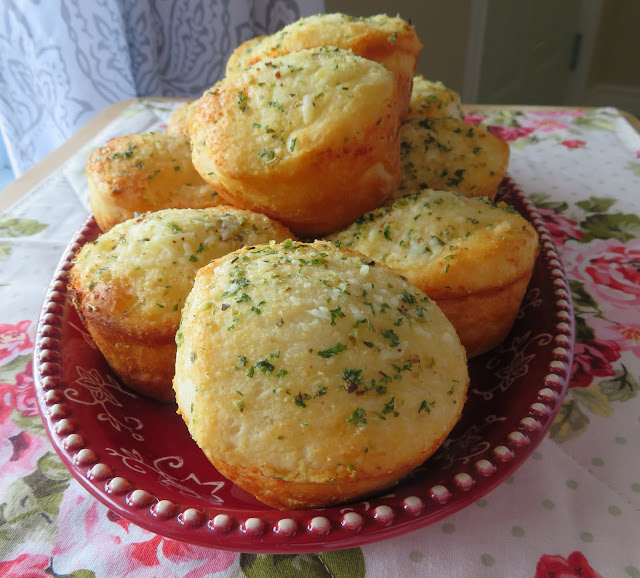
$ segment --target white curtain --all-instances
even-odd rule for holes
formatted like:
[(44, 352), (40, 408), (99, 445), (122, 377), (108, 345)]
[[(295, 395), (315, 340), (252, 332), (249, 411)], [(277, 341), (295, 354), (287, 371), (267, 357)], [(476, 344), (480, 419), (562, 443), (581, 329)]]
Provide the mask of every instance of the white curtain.
[(324, 11), (324, 0), (2, 0), (0, 23), (0, 148), (6, 147), (6, 156), (16, 177), (62, 143), (78, 129), (111, 103), (136, 96), (197, 97), (222, 76), (229, 53), (240, 43), (256, 35), (272, 33), (295, 19)]

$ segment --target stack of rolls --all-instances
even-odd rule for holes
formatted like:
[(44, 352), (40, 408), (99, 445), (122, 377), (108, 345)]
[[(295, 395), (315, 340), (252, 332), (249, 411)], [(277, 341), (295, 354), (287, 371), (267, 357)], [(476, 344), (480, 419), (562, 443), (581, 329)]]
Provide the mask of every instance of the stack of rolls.
[(435, 452), (461, 417), (469, 383), (467, 359), (490, 350), (507, 337), (533, 269), (538, 243), (534, 228), (509, 207), (492, 202), (509, 163), (509, 147), (484, 128), (464, 122), (458, 93), (415, 73), (422, 42), (408, 21), (383, 15), (366, 18), (327, 14), (303, 18), (274, 34), (250, 39), (232, 52), (224, 77), (198, 99), (184, 104), (171, 116), (165, 132), (121, 136), (96, 150), (87, 161), (91, 208), (103, 235), (80, 251), (69, 274), (73, 303), (108, 363), (126, 386), (157, 400), (174, 402), (195, 442), (220, 472), (265, 503), (277, 508), (323, 507), (367, 496), (391, 487)]

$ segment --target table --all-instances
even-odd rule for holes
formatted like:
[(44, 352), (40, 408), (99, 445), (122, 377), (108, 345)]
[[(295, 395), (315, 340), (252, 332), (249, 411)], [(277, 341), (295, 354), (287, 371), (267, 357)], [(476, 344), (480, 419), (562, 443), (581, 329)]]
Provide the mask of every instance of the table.
[(200, 548), (161, 537), (118, 517), (87, 493), (62, 465), (47, 438), (37, 408), (32, 373), (34, 336), (46, 289), (65, 246), (89, 213), (84, 163), (91, 150), (116, 135), (162, 129), (180, 100), (139, 98), (112, 106), (54, 153), (0, 193), (0, 575), (5, 576), (270, 576), (617, 576), (640, 577), (640, 366), (640, 137), (635, 119), (613, 108), (581, 109), (526, 107), (468, 107), (467, 122), (482, 123), (511, 145), (510, 175), (536, 205), (555, 242), (570, 280), (576, 319), (576, 342), (573, 374), (567, 395), (549, 434), (523, 466), (490, 493), (449, 518), (409, 534), (372, 544), (323, 554), (257, 555)]

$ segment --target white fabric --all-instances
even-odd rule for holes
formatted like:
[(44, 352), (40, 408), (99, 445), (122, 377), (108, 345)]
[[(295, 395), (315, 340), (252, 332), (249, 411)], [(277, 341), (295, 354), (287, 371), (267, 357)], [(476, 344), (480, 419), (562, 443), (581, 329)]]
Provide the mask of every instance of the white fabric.
[(273, 32), (297, 18), (323, 12), (323, 0), (150, 0), (3, 0), (0, 18), (0, 134), (16, 177), (64, 141), (99, 112), (113, 102), (137, 96), (163, 96), (196, 97), (222, 77), (228, 55), (240, 43), (254, 36)]

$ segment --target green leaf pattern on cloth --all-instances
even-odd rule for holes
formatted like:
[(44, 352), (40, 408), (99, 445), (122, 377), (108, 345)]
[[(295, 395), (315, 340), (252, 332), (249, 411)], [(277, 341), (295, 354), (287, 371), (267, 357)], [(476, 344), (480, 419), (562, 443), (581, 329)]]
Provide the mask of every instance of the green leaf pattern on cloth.
[(52, 536), (51, 527), (55, 524), (63, 494), (67, 488), (71, 476), (69, 472), (54, 453), (48, 452), (39, 459), (35, 470), (26, 476), (15, 481), (10, 485), (6, 494), (6, 501), (0, 505), (0, 541), (11, 543), (13, 551), (19, 551), (21, 545), (36, 535), (44, 537)]
[[(614, 212), (616, 199), (603, 197), (592, 197), (576, 202), (573, 209), (566, 203), (558, 203), (542, 192), (530, 196), (548, 222), (550, 231), (561, 253), (569, 279), (575, 315), (576, 340), (574, 367), (569, 389), (560, 411), (550, 431), (552, 439), (562, 442), (578, 437), (589, 427), (592, 417), (610, 418), (615, 415), (616, 405), (634, 398), (638, 393), (638, 377), (630, 374), (623, 362), (623, 352), (640, 357), (640, 218), (635, 214)], [(609, 304), (607, 310), (601, 309), (600, 302)]]
[(241, 554), (240, 559), (240, 568), (244, 576), (248, 578), (278, 578), (282, 576), (293, 578), (365, 578), (365, 563), (362, 551), (359, 547), (345, 550), (328, 552), (316, 554), (291, 554), (275, 555)]
[(47, 228), (49, 226), (34, 219), (4, 218), (0, 220), (0, 261), (6, 260), (10, 257), (12, 250), (12, 243), (1, 239), (22, 237), (35, 235)]

